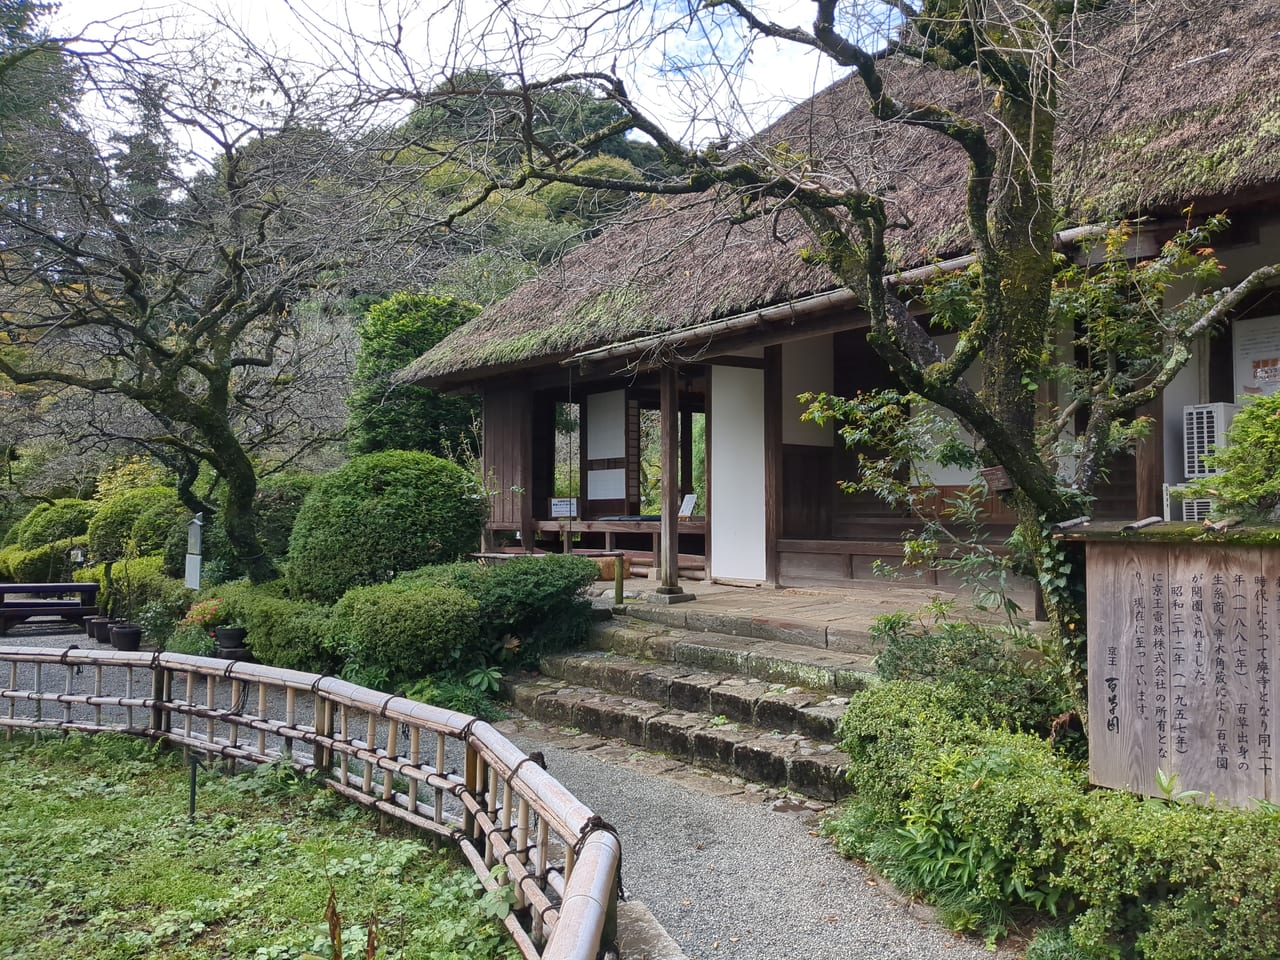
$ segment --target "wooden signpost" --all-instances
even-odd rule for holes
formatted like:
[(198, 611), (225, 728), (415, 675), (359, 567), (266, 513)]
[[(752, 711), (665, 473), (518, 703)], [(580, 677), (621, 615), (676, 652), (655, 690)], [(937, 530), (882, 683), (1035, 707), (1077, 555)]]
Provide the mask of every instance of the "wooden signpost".
[(1280, 547), (1145, 539), (1138, 535), (1106, 537), (1104, 531), (1074, 532), (1070, 539), (1086, 539), (1090, 774), (1093, 783), (1149, 795), (1161, 795), (1159, 781), (1176, 775), (1175, 791), (1193, 790), (1233, 805), (1280, 798), (1274, 747), (1276, 732), (1274, 678), (1278, 669), (1276, 635), (1280, 622)]

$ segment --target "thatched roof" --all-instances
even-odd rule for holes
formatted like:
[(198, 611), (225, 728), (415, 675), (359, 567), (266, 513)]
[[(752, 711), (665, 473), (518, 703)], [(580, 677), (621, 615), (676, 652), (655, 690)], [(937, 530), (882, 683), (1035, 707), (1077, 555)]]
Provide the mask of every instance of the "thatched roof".
[[(1074, 64), (1063, 65), (1066, 86), (1057, 157), (1060, 203), (1079, 222), (1183, 206), (1194, 201), (1218, 204), (1280, 183), (1280, 10), (1273, 0), (1223, 0), (1213, 5), (1157, 0), (1159, 27), (1135, 44), (1132, 28), (1097, 19)], [(735, 201), (708, 195), (648, 201), (622, 222), (581, 247), (455, 332), (412, 365), (405, 378), (426, 383), (459, 383), (561, 359), (587, 349), (648, 334), (673, 331), (831, 289), (836, 284), (827, 270), (805, 263), (800, 253), (813, 239), (789, 213), (730, 226)], [(962, 222), (965, 158), (950, 142), (922, 130), (868, 121), (861, 83), (850, 77), (796, 108), (742, 150), (784, 142), (792, 153), (823, 159), (822, 174), (886, 189), (909, 226), (893, 234), (893, 253), (901, 269), (966, 252)], [(885, 65), (889, 88), (902, 98), (974, 107), (982, 93), (957, 87), (954, 77), (907, 61)]]

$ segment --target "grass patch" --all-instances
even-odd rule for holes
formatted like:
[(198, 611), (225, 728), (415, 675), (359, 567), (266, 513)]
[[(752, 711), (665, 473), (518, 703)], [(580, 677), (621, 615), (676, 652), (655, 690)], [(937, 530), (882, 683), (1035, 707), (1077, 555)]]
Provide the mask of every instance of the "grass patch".
[(375, 926), (378, 960), (482, 960), (517, 957), (517, 951), (492, 916), (500, 911), (483, 896), (472, 872), (418, 838), (378, 833), (368, 812), (303, 779), (285, 766), (270, 766), (237, 776), (201, 773), (195, 821), (187, 818), (188, 773), (179, 756), (123, 734), (0, 743), (0, 958), (112, 960), (235, 958), (282, 960), (335, 957), (325, 916), (331, 893), (340, 919), (344, 957), (365, 957), (369, 926)]

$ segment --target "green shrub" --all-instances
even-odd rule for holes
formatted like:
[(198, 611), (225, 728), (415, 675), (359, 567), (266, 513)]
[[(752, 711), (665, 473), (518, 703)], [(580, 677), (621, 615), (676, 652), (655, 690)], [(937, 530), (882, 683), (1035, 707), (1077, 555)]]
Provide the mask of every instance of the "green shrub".
[(16, 582), (18, 579), (13, 572), (13, 563), (16, 558), (26, 552), (15, 543), (0, 547), (0, 581)]
[(304, 474), (273, 475), (262, 480), (255, 495), (254, 507), (259, 539), (266, 554), (274, 560), (280, 560), (286, 557), (292, 530), (298, 513), (306, 495), (319, 480), (318, 476)]
[(100, 506), (92, 501), (61, 499), (53, 502), (39, 504), (14, 527), (15, 543), (27, 551), (62, 540), (85, 535), (91, 520)]
[(130, 535), (140, 555), (162, 554), (170, 537), (175, 529), (180, 529), (185, 535), (187, 514), (185, 508), (175, 500), (171, 502), (157, 502), (145, 508), (138, 516), (131, 528)]
[(458, 466), (425, 453), (388, 451), (357, 458), (316, 484), (301, 505), (290, 541), (287, 570), (290, 587), (295, 596), (332, 603), (351, 587), (387, 581), (398, 572), (457, 558), (477, 547), (487, 505), (475, 479)]
[(423, 678), (409, 685), (403, 695), (408, 698), (449, 710), (460, 712), (489, 722), (504, 719), (505, 715), (496, 702), (483, 692), (465, 682), (447, 676)]
[(344, 595), (335, 608), (334, 650), (356, 671), (385, 678), (385, 683), (394, 685), (440, 672), (457, 660), (460, 651), (475, 648), (480, 632), (479, 603), (462, 591), (451, 587), (404, 583), (388, 583), (353, 588)]
[(427, 567), (404, 574), (397, 582), (446, 584), (465, 591), (479, 602), (482, 627), (480, 646), (462, 659), (467, 667), (502, 661), (536, 663), (541, 654), (582, 645), (587, 639), (591, 622), (591, 604), (580, 596), (583, 590), (595, 581), (599, 567), (590, 559), (573, 555), (549, 554), (513, 558), (491, 567), (469, 562)]
[(85, 549), (87, 540), (83, 537), (65, 539), (28, 550), (16, 549), (4, 558), (12, 580), (16, 582), (46, 583), (67, 582), (77, 567), (71, 558), (72, 549)]
[[(169, 652), (201, 656), (212, 656), (216, 648), (216, 641), (206, 630), (194, 625), (179, 625), (171, 629), (162, 642), (163, 649)], [(151, 637), (158, 642), (157, 638)]]
[(286, 668), (321, 673), (331, 672), (339, 663), (329, 651), (333, 615), (328, 607), (314, 603), (292, 600), (284, 596), (284, 585), (282, 581), (256, 586), (238, 580), (204, 591), (201, 596), (221, 598), (225, 604), (225, 621), (239, 624), (247, 629), (246, 645), (259, 662)]
[(1068, 938), (1056, 932), (1027, 956), (1153, 960), (1262, 960), (1280, 955), (1280, 812), (1250, 811), (1137, 797), (1124, 792), (1089, 788), (1084, 769), (1033, 735), (989, 728), (963, 715), (965, 696), (952, 685), (892, 680), (854, 696), (840, 729), (856, 794), (841, 817), (827, 826), (845, 853), (864, 857), (905, 889), (930, 899), (952, 926), (998, 934), (1022, 912), (1072, 918)]
[(878, 617), (871, 626), (871, 636), (882, 648), (876, 659), (877, 674), (885, 679), (935, 680), (947, 683), (960, 692), (966, 702), (966, 712), (995, 725), (1010, 724), (1047, 733), (1052, 719), (1069, 708), (1069, 691), (1039, 658), (1013, 648), (1008, 630), (987, 625), (944, 619), (930, 626), (901, 612)]
[(180, 612), (189, 604), (192, 593), (182, 582), (166, 575), (161, 556), (137, 557), (89, 566), (76, 571), (73, 578), (76, 582), (95, 582), (99, 584), (98, 607), (111, 616), (137, 618), (150, 603)]
[(128, 490), (103, 503), (89, 525), (88, 530), (90, 555), (97, 561), (115, 560), (123, 556), (135, 524), (143, 513), (158, 505), (176, 505), (176, 494), (172, 489), (164, 487), (147, 487)]
[(1216, 502), (1215, 509), (1219, 514), (1238, 513), (1250, 519), (1268, 520), (1280, 504), (1280, 392), (1264, 395), (1247, 397), (1243, 406), (1233, 419), (1227, 431), (1226, 444), (1206, 457), (1205, 464), (1217, 471), (1214, 475), (1192, 482), (1187, 491), (1187, 496), (1212, 497)]

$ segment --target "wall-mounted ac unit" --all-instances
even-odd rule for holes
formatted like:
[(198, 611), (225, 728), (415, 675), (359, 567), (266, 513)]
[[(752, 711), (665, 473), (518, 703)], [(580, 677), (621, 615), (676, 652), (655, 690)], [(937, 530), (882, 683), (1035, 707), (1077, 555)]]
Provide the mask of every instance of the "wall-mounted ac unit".
[(1184, 498), (1180, 493), (1186, 489), (1184, 485), (1172, 485), (1165, 484), (1163, 489), (1164, 499), (1164, 519), (1168, 521), (1199, 522), (1209, 519), (1215, 502), (1207, 498)]
[(1215, 472), (1205, 464), (1205, 457), (1214, 451), (1215, 446), (1224, 446), (1226, 442), (1226, 433), (1232, 419), (1239, 409), (1238, 405), (1225, 403), (1188, 405), (1183, 408), (1184, 431), (1183, 435), (1184, 449), (1184, 472), (1187, 480), (1207, 476)]

